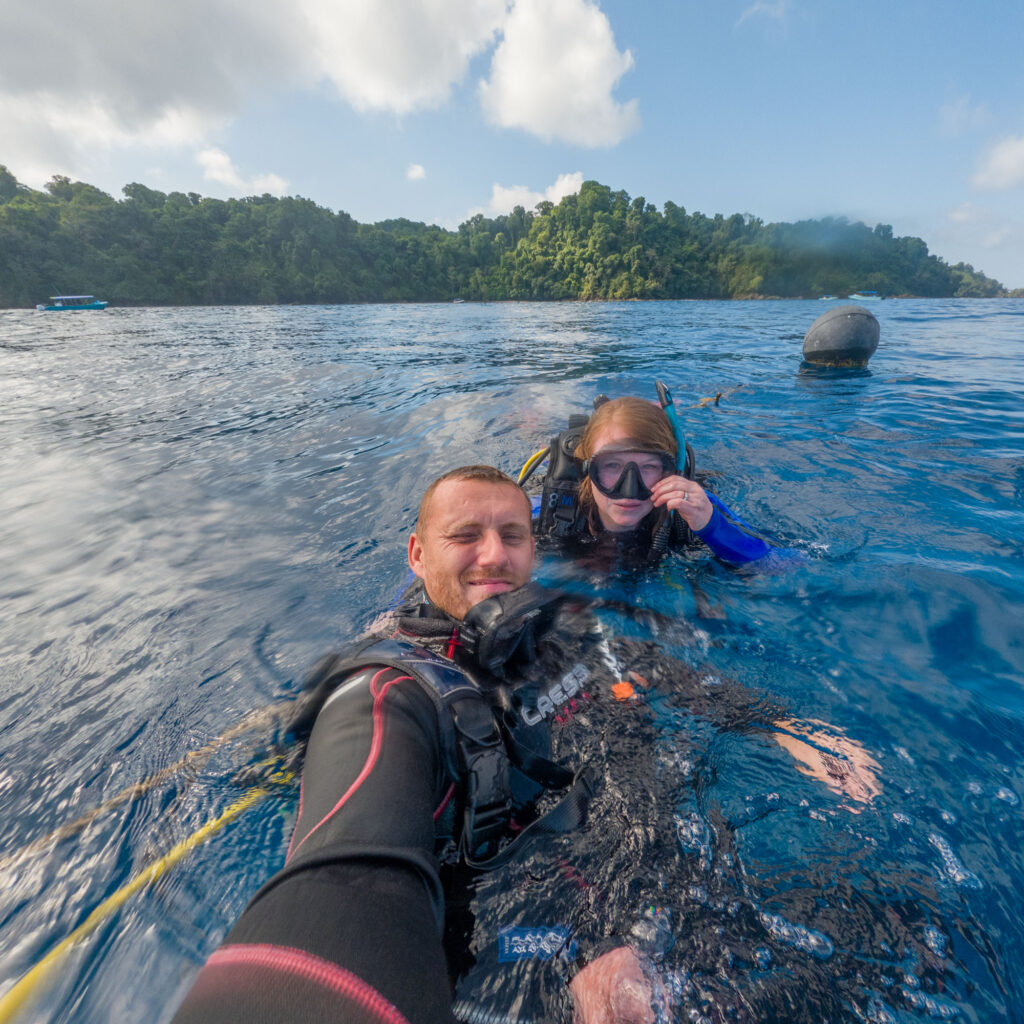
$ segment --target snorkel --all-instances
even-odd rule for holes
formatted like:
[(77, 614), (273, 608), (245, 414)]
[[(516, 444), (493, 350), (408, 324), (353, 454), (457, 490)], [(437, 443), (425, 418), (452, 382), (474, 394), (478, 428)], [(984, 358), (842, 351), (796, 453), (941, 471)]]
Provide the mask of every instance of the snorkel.
[(680, 417), (672, 399), (671, 394), (665, 384), (660, 381), (655, 381), (656, 387), (660, 404), (670, 422), (677, 445), (676, 467), (680, 475), (685, 475), (687, 460), (687, 445)]
[[(659, 402), (670, 423), (677, 445), (676, 468), (679, 475), (686, 477), (688, 454), (686, 441), (680, 417), (668, 389), (662, 381), (655, 381)], [(653, 561), (660, 559), (667, 550), (669, 539), (675, 517), (682, 518), (676, 511), (664, 516), (653, 532), (649, 558)]]

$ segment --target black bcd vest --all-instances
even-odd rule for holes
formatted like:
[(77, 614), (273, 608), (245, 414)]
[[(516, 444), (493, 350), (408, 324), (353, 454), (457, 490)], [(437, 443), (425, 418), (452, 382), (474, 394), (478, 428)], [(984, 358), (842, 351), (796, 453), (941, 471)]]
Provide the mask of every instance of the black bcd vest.
[[(436, 710), (445, 768), (460, 790), (456, 818), (448, 835), (438, 834), (439, 846), (454, 842), (460, 860), (477, 869), (491, 869), (507, 861), (524, 843), (526, 836), (544, 832), (568, 832), (582, 824), (593, 788), (590, 771), (572, 772), (524, 748), (501, 721), (500, 701), (489, 702), (484, 689), (460, 667), (420, 645), (404, 639), (368, 637), (340, 653), (326, 656), (312, 671), (288, 730), (293, 740), (303, 742), (310, 733), (317, 714), (329, 696), (346, 677), (371, 665), (384, 665), (410, 675), (430, 698)], [(566, 790), (557, 803), (510, 838), (515, 772), (541, 790)]]

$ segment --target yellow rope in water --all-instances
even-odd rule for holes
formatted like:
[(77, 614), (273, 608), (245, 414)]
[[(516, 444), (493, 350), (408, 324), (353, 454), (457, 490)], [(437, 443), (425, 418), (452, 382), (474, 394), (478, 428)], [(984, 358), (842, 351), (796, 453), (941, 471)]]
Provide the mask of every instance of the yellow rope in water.
[[(190, 852), (269, 793), (272, 787), (265, 783), (249, 790), (245, 795), (145, 869), (132, 880), (101, 903), (84, 922), (62, 941), (0, 997), (0, 1024), (7, 1024), (12, 1021), (55, 968), (75, 945), (92, 933), (103, 920), (120, 907), (132, 896), (157, 880)], [(279, 770), (271, 778), (272, 783), (285, 783), (291, 780), (291, 773)]]
[(0, 858), (0, 871), (9, 867), (65, 838), (78, 834), (101, 815), (131, 800), (136, 799), (186, 769), (195, 771), (204, 766), (222, 746), (243, 734), (269, 724), (295, 706), (289, 701), (282, 701), (252, 712), (205, 745), (189, 752), (182, 758), (141, 781), (123, 789), (99, 805), (75, 819), (28, 843), (19, 849)]
[(747, 389), (750, 386), (746, 384), (739, 384), (727, 389), (723, 391), (717, 391), (714, 395), (703, 398), (685, 408), (697, 409), (713, 405), (717, 406), (723, 397), (727, 397), (741, 390)]

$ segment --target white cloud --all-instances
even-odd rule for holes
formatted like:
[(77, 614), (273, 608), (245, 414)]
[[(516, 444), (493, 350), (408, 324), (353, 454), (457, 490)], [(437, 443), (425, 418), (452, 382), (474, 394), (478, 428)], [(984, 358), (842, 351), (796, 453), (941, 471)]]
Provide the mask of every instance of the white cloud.
[(582, 172), (560, 174), (554, 183), (541, 192), (535, 191), (524, 185), (504, 186), (498, 183), (493, 184), (491, 198), (487, 206), (472, 209), (464, 220), (480, 212), (490, 218), (510, 213), (517, 205), (531, 211), (538, 203), (546, 200), (556, 204), (565, 196), (578, 193), (584, 180)]
[(133, 126), (126, 125), (99, 97), (65, 97), (51, 91), (41, 91), (28, 95), (0, 96), (0, 137), (3, 141), (2, 159), (22, 182), (38, 187), (55, 174), (78, 175), (96, 156), (97, 152), (119, 147), (132, 147), (153, 150), (189, 146), (222, 127), (222, 120), (189, 107), (167, 108), (157, 112), (147, 121)]
[(951, 263), (965, 262), (1010, 288), (1024, 286), (1024, 223), (1017, 208), (999, 201), (989, 202), (965, 202), (948, 211), (943, 219), (919, 225), (908, 225), (912, 232), (927, 239), (931, 251)]
[(982, 164), (972, 180), (974, 185), (982, 189), (1000, 190), (1012, 188), (1024, 182), (1024, 137), (1009, 137), (992, 146), (983, 157)]
[(517, 0), (504, 27), (503, 38), (492, 58), (490, 78), (480, 83), (480, 99), (486, 115), (497, 126), (523, 129), (546, 140), (557, 139), (589, 147), (614, 145), (637, 130), (640, 124), (636, 99), (621, 104), (611, 95), (619, 79), (634, 65), (630, 51), (618, 52), (608, 19), (590, 0)]
[[(481, 87), (487, 113), (496, 123), (586, 145), (607, 145), (618, 141), (639, 125), (635, 101), (620, 105), (611, 95), (616, 82), (632, 65), (632, 55), (617, 51), (609, 22), (593, 0), (298, 0), (291, 6), (272, 0), (177, 0), (172, 4), (124, 4), (122, 0), (90, 0), (88, 31), (41, 32), (31, 18), (11, 19), (0, 34), (0, 136), (3, 160), (24, 183), (39, 186), (54, 173), (81, 174), (116, 149), (153, 148), (152, 159), (208, 148), (246, 106), (277, 93), (328, 88), (355, 109), (403, 115), (442, 104), (468, 73), (471, 60), (494, 49), (490, 80)], [(74, 0), (47, 0), (48, 24), (80, 24), (82, 6)]]
[(284, 195), (287, 189), (287, 181), (274, 174), (258, 175), (248, 179), (244, 178), (234, 165), (229, 155), (217, 148), (208, 148), (198, 153), (196, 159), (203, 168), (205, 179), (226, 186), (240, 193), (250, 195), (261, 195), (265, 193)]
[[(0, 134), (8, 154), (13, 147), (21, 164), (37, 162), (74, 163), (95, 146), (105, 149), (124, 145), (165, 146), (192, 144), (238, 108), (244, 96), (259, 84), (261, 66), (279, 63), (283, 36), (272, 0), (254, 0), (243, 17), (228, 0), (208, 5), (202, 0), (182, 0), (172, 5), (126, 5), (117, 0), (90, 0), (87, 30), (42, 32), (32, 18), (11, 19), (0, 35)], [(52, 0), (46, 9), (49, 25), (80, 25), (82, 8), (71, 0)]]
[(973, 129), (985, 126), (991, 119), (991, 114), (984, 104), (972, 105), (970, 95), (965, 95), (954, 101), (943, 105), (939, 111), (940, 130), (945, 137), (958, 137)]
[(402, 114), (438, 105), (446, 100), (453, 85), (461, 80), (472, 58), (490, 46), (507, 16), (508, 0), (298, 0), (298, 6), (310, 28), (308, 43), (315, 71), (331, 81), (340, 96), (359, 110), (381, 110)]
[(1009, 227), (1005, 225), (1001, 225), (986, 234), (983, 239), (983, 245), (988, 249), (998, 249), (1013, 236)]
[(9, 95), (99, 102), (114, 121), (130, 129), (157, 121), (169, 110), (187, 107), (200, 111), (220, 111), (240, 101), (246, 89), (259, 82), (261, 68), (279, 63), (282, 51), (295, 44), (273, 0), (254, 0), (243, 8), (232, 0), (179, 0), (174, 4), (125, 5), (121, 0), (89, 0), (87, 27), (81, 25), (81, 5), (71, 0), (51, 0), (47, 5), (47, 23), (59, 26), (76, 26), (81, 30), (41, 32), (32, 18), (12, 19), (0, 36), (0, 92)]
[(744, 10), (737, 22), (737, 26), (742, 24), (749, 19), (758, 16), (774, 18), (779, 21), (783, 20), (788, 12), (789, 0), (759, 0)]
[(978, 215), (974, 206), (969, 203), (964, 203), (950, 211), (948, 219), (955, 224), (968, 224), (976, 220)]
[(406, 173), (407, 180), (412, 181), (423, 180), (426, 176), (426, 170), (421, 164), (413, 163), (408, 166)]
[[(39, 185), (54, 173), (79, 174), (114, 149), (183, 150), (203, 144), (240, 110), (244, 101), (280, 81), (280, 66), (297, 66), (299, 48), (274, 0), (253, 0), (242, 9), (234, 0), (180, 0), (174, 4), (125, 5), (119, 0), (90, 0), (87, 30), (42, 32), (31, 18), (12, 19), (0, 35), (0, 129), (5, 161), (23, 182)], [(72, 0), (51, 0), (47, 7), (48, 24), (81, 25), (81, 7)]]
[[(90, 156), (121, 147), (148, 146), (174, 149), (202, 147), (250, 102), (275, 91), (316, 88), (330, 82), (340, 98), (358, 109), (403, 113), (441, 103), (466, 72), (471, 58), (492, 45), (508, 11), (508, 0), (298, 0), (297, 7), (266, 0), (178, 0), (173, 4), (126, 5), (120, 0), (89, 0), (89, 31), (41, 32), (31, 18), (13, 19), (0, 35), (0, 138), (4, 143), (3, 158), (20, 180), (39, 185), (56, 172), (70, 173), (90, 163)], [(46, 15), (52, 24), (79, 24), (82, 12), (76, 0), (50, 0)]]

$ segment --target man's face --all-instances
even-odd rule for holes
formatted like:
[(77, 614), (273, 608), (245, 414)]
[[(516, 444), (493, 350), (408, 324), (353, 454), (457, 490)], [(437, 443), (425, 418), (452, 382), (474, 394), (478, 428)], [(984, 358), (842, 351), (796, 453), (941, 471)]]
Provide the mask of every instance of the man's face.
[(528, 582), (532, 571), (534, 550), (529, 507), (519, 487), (476, 480), (450, 479), (440, 484), (433, 495), (427, 520), (421, 530), (410, 537), (408, 555), (410, 567), (424, 582), (427, 595), (440, 609), (461, 620), (471, 607), (490, 596), (519, 588)]

